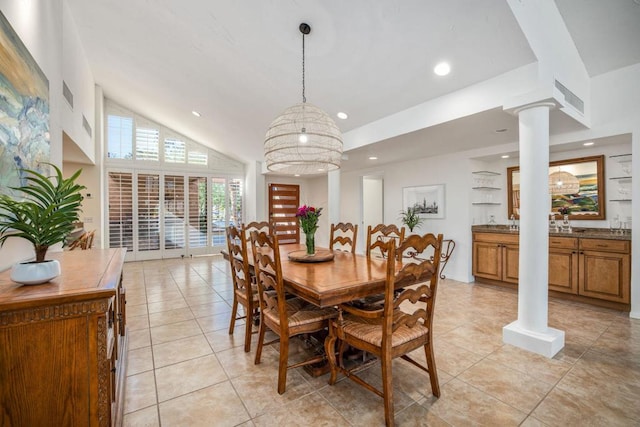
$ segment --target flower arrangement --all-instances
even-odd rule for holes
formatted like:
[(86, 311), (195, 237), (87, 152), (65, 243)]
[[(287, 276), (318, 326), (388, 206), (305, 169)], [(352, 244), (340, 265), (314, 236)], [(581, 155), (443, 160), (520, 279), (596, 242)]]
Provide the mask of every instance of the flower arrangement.
[(299, 207), (297, 211), (296, 216), (299, 220), (300, 226), (305, 234), (313, 234), (318, 228), (318, 220), (323, 208), (317, 208), (310, 206), (304, 205)]
[(317, 208), (310, 206), (304, 205), (298, 208), (296, 215), (299, 221), (301, 228), (305, 234), (306, 244), (306, 251), (307, 255), (315, 255), (315, 233), (318, 228), (318, 220), (323, 208)]

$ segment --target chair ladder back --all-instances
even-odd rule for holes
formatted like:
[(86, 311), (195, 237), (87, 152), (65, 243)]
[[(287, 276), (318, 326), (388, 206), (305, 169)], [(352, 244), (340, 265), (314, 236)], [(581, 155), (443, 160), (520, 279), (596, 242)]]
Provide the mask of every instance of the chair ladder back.
[(243, 293), (247, 299), (251, 299), (251, 278), (248, 260), (247, 242), (243, 232), (234, 226), (227, 227), (227, 243), (231, 268), (232, 278), (234, 289)]
[[(392, 330), (394, 331), (404, 325), (412, 329), (419, 320), (426, 327), (430, 329), (432, 323), (435, 300), (439, 276), (438, 272), (442, 245), (442, 235), (426, 234), (422, 236), (416, 235), (409, 235), (398, 248), (394, 250), (401, 259), (402, 267), (393, 273), (391, 292), (393, 297), (393, 288), (400, 286), (405, 282), (409, 285), (418, 283), (418, 286), (406, 286), (400, 294), (396, 296), (391, 305), (394, 313)], [(407, 300), (416, 307), (413, 313), (407, 313), (400, 310), (400, 305)], [(434, 254), (424, 253), (432, 249)], [(420, 302), (425, 304), (416, 305)]]
[(403, 242), (405, 234), (405, 226), (399, 228), (394, 224), (379, 224), (373, 227), (368, 225), (367, 237), (366, 255), (369, 257), (379, 251), (382, 258), (386, 258), (388, 247), (385, 243), (391, 240), (396, 240), (396, 247), (400, 245)]
[(287, 326), (286, 321), (286, 300), (281, 265), (278, 240), (275, 235), (256, 231), (251, 231), (251, 238), (255, 273), (257, 281), (260, 304), (263, 311), (277, 308), (281, 321), (281, 329), (286, 330)]
[[(358, 224), (346, 223), (341, 222), (337, 224), (331, 224), (330, 239), (330, 243), (329, 250), (345, 250), (348, 244), (351, 253), (355, 253), (356, 247), (358, 228)], [(338, 249), (335, 244), (340, 245)]]

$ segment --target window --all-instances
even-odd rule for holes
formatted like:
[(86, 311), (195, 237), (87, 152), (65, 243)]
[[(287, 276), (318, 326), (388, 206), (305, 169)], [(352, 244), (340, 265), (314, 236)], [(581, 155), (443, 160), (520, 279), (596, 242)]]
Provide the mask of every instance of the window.
[(108, 115), (108, 142), (107, 157), (114, 159), (133, 159), (133, 119), (130, 117), (123, 117), (115, 115)]
[(159, 160), (159, 130), (151, 128), (146, 128), (136, 127), (136, 160), (157, 161)]
[(108, 177), (108, 198), (109, 244), (109, 248), (116, 248), (125, 247), (129, 251), (133, 251), (133, 202), (132, 179), (132, 173), (109, 172)]
[(138, 216), (138, 251), (160, 250), (160, 233), (159, 226), (160, 204), (159, 200), (160, 186), (159, 174), (138, 174), (137, 180)]
[(199, 151), (190, 149), (188, 153), (188, 163), (192, 165), (207, 166), (208, 164), (208, 156), (206, 151)]
[(185, 142), (181, 140), (173, 138), (165, 138), (164, 143), (164, 161), (168, 163), (185, 163), (186, 151)]

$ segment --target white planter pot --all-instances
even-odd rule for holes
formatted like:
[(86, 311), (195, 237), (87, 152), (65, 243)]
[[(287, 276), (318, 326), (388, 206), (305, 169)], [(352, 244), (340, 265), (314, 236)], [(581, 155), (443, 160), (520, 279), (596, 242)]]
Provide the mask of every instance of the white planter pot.
[(45, 283), (58, 276), (61, 274), (60, 263), (56, 260), (46, 260), (43, 262), (28, 262), (15, 264), (12, 269), (11, 274), (11, 280), (26, 285), (33, 285)]

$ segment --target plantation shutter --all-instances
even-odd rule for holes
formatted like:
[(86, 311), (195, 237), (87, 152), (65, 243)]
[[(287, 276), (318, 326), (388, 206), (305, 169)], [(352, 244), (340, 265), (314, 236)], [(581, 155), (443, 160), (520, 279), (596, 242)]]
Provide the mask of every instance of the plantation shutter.
[(124, 247), (129, 251), (133, 251), (133, 198), (132, 173), (128, 172), (109, 172), (108, 177), (108, 199), (109, 245), (110, 248), (119, 248)]
[(155, 161), (159, 160), (159, 129), (136, 127), (136, 160)]
[(140, 173), (137, 178), (138, 214), (138, 251), (142, 252), (160, 249), (159, 222), (159, 211), (160, 207), (159, 198), (159, 175), (155, 174), (144, 174)]
[(207, 177), (189, 177), (188, 194), (188, 199), (189, 247), (194, 248), (207, 247), (207, 214), (208, 210), (207, 193)]
[(164, 180), (164, 233), (165, 249), (177, 249), (184, 248), (185, 242), (185, 209), (184, 176), (179, 176), (165, 175)]

